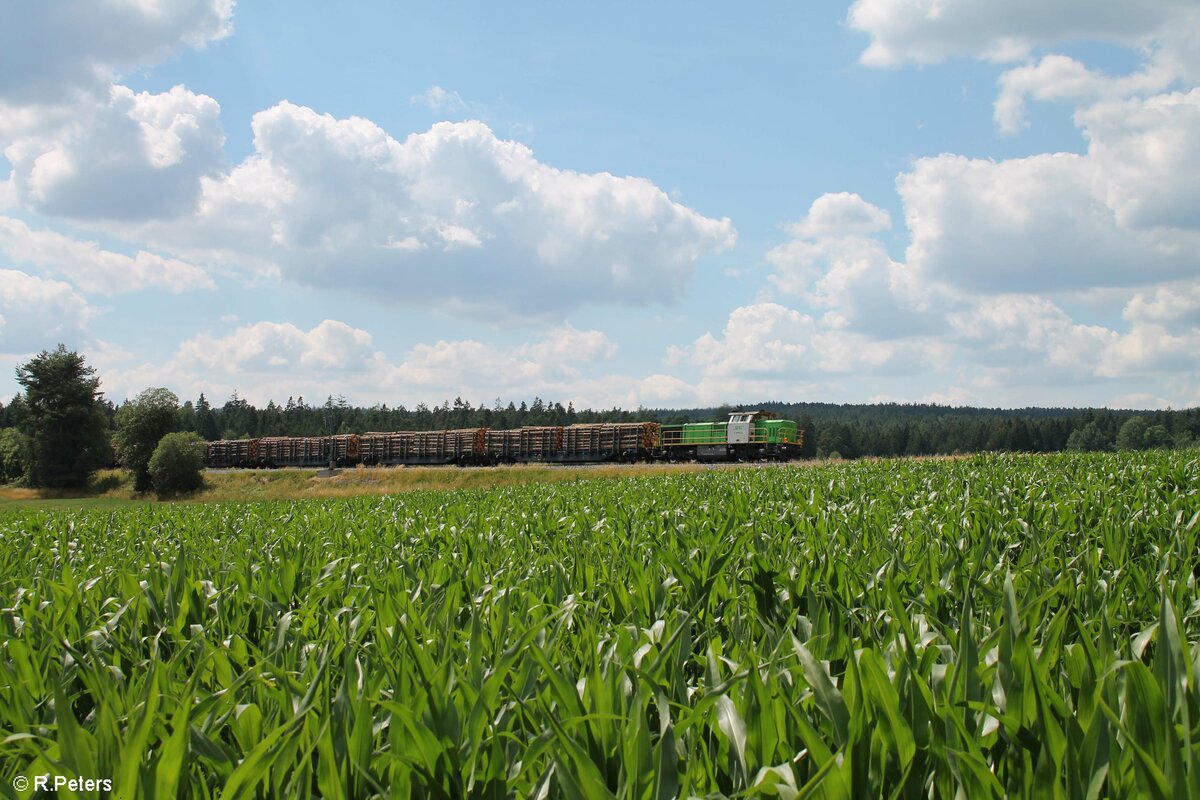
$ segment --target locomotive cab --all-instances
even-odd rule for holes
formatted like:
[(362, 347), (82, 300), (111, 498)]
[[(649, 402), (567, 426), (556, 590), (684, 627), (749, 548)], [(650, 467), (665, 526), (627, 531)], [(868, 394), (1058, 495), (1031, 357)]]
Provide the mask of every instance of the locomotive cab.
[(765, 418), (773, 415), (765, 411), (755, 412), (732, 412), (727, 423), (727, 443), (731, 445), (740, 444), (747, 444), (751, 442), (754, 424), (757, 417), (761, 416)]

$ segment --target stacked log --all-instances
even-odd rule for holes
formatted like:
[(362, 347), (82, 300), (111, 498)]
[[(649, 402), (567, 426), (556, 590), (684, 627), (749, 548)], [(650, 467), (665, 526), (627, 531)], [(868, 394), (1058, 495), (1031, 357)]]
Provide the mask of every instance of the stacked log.
[(514, 460), (519, 456), (520, 446), (519, 430), (486, 430), (486, 452), (489, 458), (494, 461), (505, 461)]
[(258, 439), (243, 439), (241, 440), (219, 440), (206, 443), (205, 461), (208, 466), (219, 468), (249, 467), (256, 465), (258, 454)]
[(486, 435), (486, 454), (494, 460), (510, 460), (533, 461), (558, 454), (563, 450), (564, 442), (563, 428), (558, 426), (527, 426), (519, 429), (505, 430), (487, 430)]
[(451, 430), (415, 432), (369, 432), (357, 438), (358, 455), (364, 463), (446, 462), (466, 460), (482, 460), (487, 452), (487, 428), (470, 428)]
[(336, 463), (344, 465), (356, 463), (358, 459), (358, 436), (354, 434), (343, 434), (329, 437), (329, 447), (332, 452), (333, 459)]
[(659, 443), (659, 435), (660, 427), (658, 423), (647, 422), (643, 423), (609, 423), (573, 425), (564, 429), (564, 451), (573, 454), (599, 454), (614, 455), (638, 453), (656, 448)]
[(265, 437), (258, 440), (258, 451), (255, 463), (267, 466), (325, 466), (332, 462), (338, 465), (348, 465), (358, 462), (358, 436), (351, 434), (323, 437)]
[(549, 456), (559, 453), (563, 448), (563, 428), (556, 426), (527, 426), (519, 429), (520, 454), (527, 459), (536, 459), (543, 456)]

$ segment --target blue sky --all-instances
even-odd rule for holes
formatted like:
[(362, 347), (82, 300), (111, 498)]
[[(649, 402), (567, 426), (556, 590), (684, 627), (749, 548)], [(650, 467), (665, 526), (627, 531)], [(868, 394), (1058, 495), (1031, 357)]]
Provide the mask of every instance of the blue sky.
[(549, 399), (584, 406), (674, 406), (778, 400), (1152, 407), (1200, 405), (1200, 14), (1194, 2), (913, 0), (755, 4), (479, 4), (144, 2), (22, 3), (0, 35), (0, 398), (17, 391), (12, 367), (60, 341), (85, 353), (116, 401), (161, 384), (183, 397), (321, 400), (332, 393), (361, 404)]

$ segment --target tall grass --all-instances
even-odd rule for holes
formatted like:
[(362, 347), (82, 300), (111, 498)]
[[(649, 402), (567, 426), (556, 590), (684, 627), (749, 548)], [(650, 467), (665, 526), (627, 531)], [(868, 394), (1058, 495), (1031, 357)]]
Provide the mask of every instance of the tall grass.
[[(322, 470), (306, 469), (208, 471), (201, 490), (188, 495), (172, 497), (172, 501), (185, 503), (250, 502), (269, 500), (330, 499), (430, 490), (480, 489), (519, 486), (535, 483), (565, 483), (603, 479), (682, 474), (718, 468), (738, 468), (742, 465), (656, 464), (635, 464), (574, 466), (522, 465), (494, 467), (362, 467), (338, 470), (332, 476)], [(133, 488), (131, 475), (126, 469), (102, 470), (88, 486), (72, 490), (34, 489), (16, 486), (0, 486), (0, 509), (7, 505), (32, 509), (113, 508), (133, 502), (146, 503), (155, 501), (154, 493), (136, 493)]]
[(144, 508), (124, 512), (0, 513), (0, 793), (18, 773), (111, 776), (121, 797), (561, 797), (565, 798), (770, 797), (1200, 797), (1200, 591), (1200, 462), (1194, 452), (863, 463), (802, 470), (780, 468), (334, 501)]

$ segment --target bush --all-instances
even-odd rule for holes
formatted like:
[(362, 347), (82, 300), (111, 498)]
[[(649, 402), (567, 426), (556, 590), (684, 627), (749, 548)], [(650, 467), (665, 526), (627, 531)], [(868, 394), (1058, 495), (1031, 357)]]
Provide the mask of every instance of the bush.
[(161, 495), (170, 495), (195, 491), (203, 486), (203, 460), (204, 440), (194, 433), (188, 432), (168, 433), (162, 437), (149, 460), (148, 470), (154, 490)]

